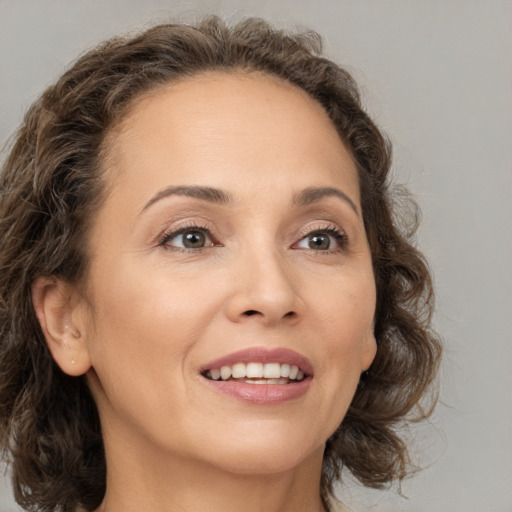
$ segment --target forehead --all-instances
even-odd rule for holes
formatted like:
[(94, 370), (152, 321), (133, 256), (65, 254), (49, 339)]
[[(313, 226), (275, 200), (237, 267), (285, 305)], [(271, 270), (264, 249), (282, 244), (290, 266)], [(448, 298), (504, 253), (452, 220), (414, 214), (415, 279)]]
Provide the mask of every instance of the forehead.
[(281, 79), (258, 72), (210, 72), (163, 86), (136, 100), (123, 120), (108, 137), (107, 178), (115, 188), (129, 183), (140, 192), (144, 188), (163, 186), (166, 180), (182, 184), (201, 184), (227, 188), (235, 187), (237, 183), (259, 182), (264, 178), (277, 187), (290, 187), (292, 179), (294, 187), (311, 186), (311, 181), (316, 181), (315, 186), (328, 186), (342, 179), (345, 187), (352, 188), (358, 200), (358, 180), (354, 163), (323, 107), (302, 89)]

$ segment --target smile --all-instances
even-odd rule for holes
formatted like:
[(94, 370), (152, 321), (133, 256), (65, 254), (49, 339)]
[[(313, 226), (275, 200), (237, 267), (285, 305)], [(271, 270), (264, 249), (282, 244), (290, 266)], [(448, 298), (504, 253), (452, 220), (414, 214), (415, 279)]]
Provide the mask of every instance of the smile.
[(202, 367), (200, 371), (203, 381), (212, 389), (232, 399), (250, 404), (280, 404), (297, 400), (306, 394), (313, 381), (313, 367), (311, 362), (303, 356), (292, 350), (281, 348), (252, 347), (233, 353), (210, 362)]
[(230, 366), (226, 365), (208, 370), (203, 375), (207, 378), (212, 380), (233, 381), (243, 382), (249, 384), (288, 384), (294, 382), (299, 382), (303, 380), (305, 376), (305, 372), (296, 365), (282, 364), (275, 362), (268, 363), (252, 362), (248, 363), (236, 363)]

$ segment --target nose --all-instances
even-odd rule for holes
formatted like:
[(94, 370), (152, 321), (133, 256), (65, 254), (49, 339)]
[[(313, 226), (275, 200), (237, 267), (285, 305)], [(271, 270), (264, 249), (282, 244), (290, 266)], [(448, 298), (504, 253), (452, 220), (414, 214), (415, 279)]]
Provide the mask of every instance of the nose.
[(286, 259), (277, 254), (270, 251), (257, 253), (248, 251), (236, 264), (230, 277), (232, 284), (232, 292), (226, 305), (226, 313), (229, 319), (235, 323), (256, 322), (268, 326), (276, 325), (280, 323), (293, 324), (299, 322), (303, 312), (304, 304), (298, 292), (300, 288), (299, 276), (296, 271)]

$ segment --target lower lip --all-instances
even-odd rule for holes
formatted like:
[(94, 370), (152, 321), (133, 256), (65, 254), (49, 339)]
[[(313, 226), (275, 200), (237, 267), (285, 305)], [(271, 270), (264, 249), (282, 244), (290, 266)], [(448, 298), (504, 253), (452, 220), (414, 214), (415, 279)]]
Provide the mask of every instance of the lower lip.
[(203, 378), (206, 383), (218, 392), (240, 401), (252, 404), (280, 404), (298, 399), (306, 393), (312, 381), (312, 377), (307, 377), (299, 382), (287, 384), (250, 384), (242, 382), (214, 380)]

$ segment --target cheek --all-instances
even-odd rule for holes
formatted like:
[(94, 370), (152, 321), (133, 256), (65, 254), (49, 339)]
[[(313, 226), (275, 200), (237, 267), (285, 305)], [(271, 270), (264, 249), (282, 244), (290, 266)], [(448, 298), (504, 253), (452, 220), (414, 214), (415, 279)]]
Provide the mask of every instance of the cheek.
[[(315, 299), (312, 311), (314, 321), (310, 332), (317, 345), (315, 364), (315, 373), (316, 393), (314, 398), (318, 409), (318, 422), (325, 439), (329, 437), (341, 423), (355, 394), (361, 373), (369, 366), (375, 354), (375, 344), (373, 329), (376, 296), (373, 275), (352, 274), (348, 273), (324, 283), (323, 291), (314, 295)], [(310, 290), (313, 297), (314, 286)]]
[(322, 288), (318, 288), (315, 293), (314, 305), (318, 316), (323, 319), (327, 327), (341, 334), (351, 332), (353, 338), (357, 340), (357, 333), (367, 333), (369, 329), (372, 330), (374, 319), (376, 303), (376, 290), (373, 275), (347, 273), (333, 278)]
[(322, 342), (332, 362), (336, 362), (336, 367), (345, 374), (353, 375), (358, 379), (361, 372), (367, 369), (375, 356), (376, 346), (373, 330), (376, 300), (376, 290), (373, 275), (353, 275), (348, 274), (333, 282), (321, 294), (317, 294), (315, 305), (317, 324), (322, 326), (323, 338)]
[(92, 283), (92, 300), (95, 305), (93, 317), (90, 323), (93, 327), (90, 339), (90, 349), (92, 363), (102, 382), (121, 387), (130, 379), (139, 379), (138, 384), (149, 386), (164, 382), (163, 375), (168, 373), (174, 378), (183, 372), (188, 353), (210, 324), (218, 309), (218, 297), (205, 293), (204, 286), (191, 280), (177, 278), (165, 269), (160, 269), (156, 272), (133, 265), (121, 265), (107, 267), (103, 272), (97, 272)]

